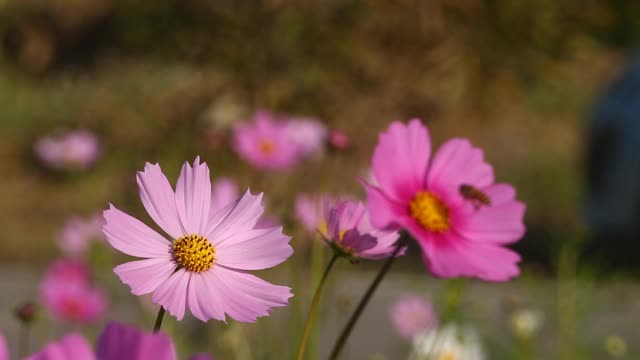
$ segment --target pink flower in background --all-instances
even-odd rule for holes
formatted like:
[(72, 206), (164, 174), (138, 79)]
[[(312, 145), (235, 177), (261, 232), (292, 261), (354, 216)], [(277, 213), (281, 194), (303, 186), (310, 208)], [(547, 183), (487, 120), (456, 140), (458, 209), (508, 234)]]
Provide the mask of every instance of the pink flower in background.
[[(148, 360), (176, 360), (177, 356), (174, 344), (171, 338), (163, 333), (150, 333), (144, 332), (132, 326), (112, 322), (107, 325), (98, 337), (95, 352), (83, 336), (73, 333), (65, 336), (61, 339), (50, 343), (43, 349), (37, 353), (27, 358), (27, 360)], [(214, 359), (206, 354), (197, 354), (191, 359), (206, 360)]]
[(291, 118), (287, 120), (286, 131), (291, 142), (298, 147), (298, 157), (307, 157), (322, 153), (326, 147), (328, 131), (325, 125), (321, 122), (315, 119), (309, 118)]
[(220, 210), (237, 200), (240, 196), (238, 186), (232, 179), (228, 178), (219, 178), (212, 183), (211, 198), (210, 213), (211, 218)]
[(47, 284), (51, 282), (61, 282), (76, 283), (89, 284), (91, 280), (90, 272), (87, 266), (82, 261), (71, 259), (61, 259), (63, 260), (58, 260), (51, 264), (47, 270), (42, 284)]
[(35, 145), (35, 153), (45, 164), (52, 168), (57, 169), (67, 168), (86, 169), (93, 165), (100, 155), (100, 142), (94, 134), (86, 130), (77, 130), (65, 133), (59, 136), (53, 136), (45, 137), (37, 141)]
[(256, 168), (269, 170), (278, 169), (287, 169), (295, 165), (300, 159), (300, 150), (297, 144), (291, 141), (288, 131), (288, 124), (276, 118), (275, 115), (263, 111), (255, 112), (252, 122), (241, 124), (235, 127), (234, 132), (234, 139), (233, 143), (235, 151), (246, 161)]
[(150, 333), (144, 332), (132, 326), (111, 322), (104, 329), (98, 338), (96, 346), (96, 353), (99, 360), (144, 360), (148, 359), (159, 360), (175, 360), (177, 357), (175, 347), (171, 338), (163, 333)]
[(511, 185), (501, 183), (495, 184), (492, 166), (484, 161), (482, 150), (473, 147), (467, 139), (452, 139), (443, 144), (434, 157), (430, 159), (431, 145), (428, 129), (416, 118), (406, 125), (397, 121), (392, 123), (387, 131), (381, 134), (372, 159), (372, 170), (379, 186), (365, 184), (371, 220), (375, 226), (388, 229), (405, 229), (417, 240), (422, 249), (424, 261), (432, 273), (441, 277), (475, 277), (489, 281), (505, 281), (519, 274), (518, 264), (520, 256), (504, 246), (520, 239), (524, 233), (523, 217), (525, 205), (515, 199), (515, 190)]
[(56, 320), (64, 322), (85, 323), (89, 323), (97, 320), (105, 313), (107, 306), (107, 299), (105, 293), (99, 288), (93, 286), (90, 282), (90, 275), (87, 269), (77, 262), (55, 262), (47, 272), (43, 281), (40, 286), (40, 293), (44, 306), (52, 315)]
[(316, 234), (318, 226), (322, 220), (322, 212), (320, 199), (313, 195), (301, 193), (296, 196), (295, 203), (295, 215), (297, 219), (309, 233)]
[(259, 229), (255, 227), (263, 212), (262, 194), (252, 195), (248, 190), (241, 198), (212, 214), (211, 185), (208, 166), (197, 158), (192, 166), (185, 162), (174, 191), (158, 165), (146, 164), (144, 171), (138, 172), (137, 178), (143, 205), (151, 217), (169, 236), (170, 241), (138, 220), (111, 206), (103, 213), (107, 224), (102, 228), (106, 238), (113, 247), (129, 255), (146, 259), (129, 262), (116, 267), (114, 271), (124, 283), (130, 286), (133, 294), (138, 295), (153, 293), (152, 301), (163, 306), (167, 311), (178, 319), (182, 319), (187, 307), (199, 320), (215, 319), (225, 321), (227, 315), (241, 322), (253, 322), (257, 317), (266, 316), (271, 308), (285, 306), (292, 295), (288, 287), (273, 285), (250, 274), (246, 270), (258, 270), (272, 267), (286, 260), (294, 251), (289, 245), (290, 238), (282, 234), (282, 227)]
[(85, 254), (93, 240), (102, 238), (101, 226), (103, 225), (103, 217), (99, 214), (95, 214), (87, 218), (74, 215), (67, 219), (58, 237), (58, 244), (63, 253), (67, 256), (74, 257), (79, 257)]
[(39, 352), (26, 358), (25, 360), (92, 360), (96, 359), (90, 345), (82, 335), (75, 333), (73, 333), (65, 336), (56, 342), (52, 342), (47, 345)]
[[(335, 250), (352, 260), (362, 258), (375, 260), (388, 257), (393, 253), (399, 234), (395, 231), (378, 230), (370, 224), (366, 207), (362, 202), (351, 200), (338, 200), (334, 202), (329, 198), (325, 198), (323, 206), (323, 218), (318, 226), (320, 232)], [(404, 253), (403, 249), (400, 254)]]
[(438, 317), (431, 303), (421, 297), (414, 295), (405, 295), (398, 298), (392, 305), (390, 311), (390, 318), (396, 332), (405, 340), (412, 340), (415, 336), (424, 331), (427, 331), (436, 327), (438, 322)]
[(0, 335), (0, 360), (10, 360), (9, 357), (9, 352), (7, 343), (5, 338), (3, 334), (1, 332)]

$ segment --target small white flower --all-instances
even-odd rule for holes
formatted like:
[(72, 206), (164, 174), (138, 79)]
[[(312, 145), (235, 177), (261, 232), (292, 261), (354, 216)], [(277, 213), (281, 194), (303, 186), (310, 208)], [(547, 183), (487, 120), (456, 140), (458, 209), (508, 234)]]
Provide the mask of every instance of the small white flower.
[(478, 334), (472, 327), (459, 327), (453, 324), (449, 324), (441, 328), (427, 331), (416, 336), (414, 340), (412, 352), (409, 357), (409, 360), (485, 360), (485, 355)]

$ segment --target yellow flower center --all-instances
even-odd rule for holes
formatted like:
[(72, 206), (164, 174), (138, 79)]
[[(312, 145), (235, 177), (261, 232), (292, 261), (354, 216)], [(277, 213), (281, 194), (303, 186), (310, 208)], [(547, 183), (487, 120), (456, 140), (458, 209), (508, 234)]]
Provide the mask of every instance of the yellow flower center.
[(268, 139), (263, 139), (258, 143), (259, 151), (265, 155), (271, 155), (275, 150), (275, 146), (274, 142)]
[(419, 191), (409, 205), (410, 215), (420, 223), (425, 229), (436, 232), (443, 232), (449, 229), (450, 225), (449, 209), (446, 206), (439, 198), (430, 192)]
[(176, 239), (173, 243), (172, 252), (174, 260), (181, 266), (190, 271), (199, 273), (207, 270), (211, 268), (215, 261), (215, 249), (213, 246), (207, 239), (200, 235), (192, 234)]

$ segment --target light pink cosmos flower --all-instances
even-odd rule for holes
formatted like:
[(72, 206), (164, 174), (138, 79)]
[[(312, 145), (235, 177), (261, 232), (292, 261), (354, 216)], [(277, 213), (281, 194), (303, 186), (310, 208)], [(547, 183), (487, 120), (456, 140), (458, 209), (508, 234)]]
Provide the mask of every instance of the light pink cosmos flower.
[(64, 322), (83, 323), (89, 323), (97, 320), (103, 315), (107, 308), (107, 299), (103, 290), (90, 284), (90, 275), (88, 269), (81, 264), (76, 262), (63, 260), (53, 264), (47, 272), (43, 281), (40, 286), (40, 295), (45, 308), (49, 311), (56, 320)]
[(211, 212), (211, 185), (208, 166), (197, 158), (192, 166), (185, 162), (174, 191), (158, 165), (146, 164), (144, 171), (138, 172), (137, 178), (143, 205), (151, 217), (169, 236), (170, 241), (138, 220), (111, 206), (103, 213), (107, 224), (102, 228), (107, 239), (113, 247), (129, 255), (146, 259), (130, 262), (116, 267), (114, 271), (124, 283), (130, 286), (133, 294), (138, 295), (153, 293), (152, 301), (163, 306), (167, 311), (178, 319), (182, 319), (187, 306), (195, 317), (203, 321), (214, 319), (225, 321), (227, 315), (239, 321), (252, 322), (258, 317), (267, 315), (271, 308), (285, 306), (292, 295), (289, 287), (273, 285), (249, 274), (246, 270), (258, 270), (272, 267), (286, 260), (294, 251), (289, 245), (290, 238), (282, 234), (282, 227), (259, 229), (255, 226), (263, 212), (262, 194), (253, 195), (248, 191), (238, 200), (217, 211)]
[(296, 196), (294, 208), (295, 208), (295, 215), (298, 221), (300, 221), (307, 232), (314, 234), (317, 232), (317, 228), (322, 220), (322, 203), (319, 198), (310, 194), (301, 193)]
[(279, 169), (288, 169), (295, 165), (300, 159), (300, 150), (297, 144), (291, 141), (288, 131), (288, 124), (276, 118), (276, 116), (264, 111), (259, 111), (255, 113), (251, 123), (240, 124), (234, 128), (234, 133), (233, 146), (236, 152), (246, 161), (258, 169), (270, 170)]
[[(323, 218), (318, 226), (318, 230), (334, 249), (344, 256), (354, 261), (361, 258), (375, 260), (389, 257), (393, 252), (399, 235), (397, 231), (378, 230), (371, 225), (366, 207), (362, 202), (351, 200), (340, 200), (334, 201), (327, 197), (323, 203)], [(404, 253), (403, 249), (400, 254)]]
[(79, 257), (85, 254), (93, 240), (102, 238), (101, 228), (104, 222), (101, 214), (95, 214), (87, 218), (85, 218), (75, 215), (67, 219), (58, 237), (58, 245), (65, 255), (71, 257)]
[(395, 300), (390, 309), (390, 318), (396, 332), (405, 340), (411, 340), (421, 332), (430, 330), (436, 327), (438, 323), (438, 317), (431, 303), (419, 296), (406, 294)]
[(483, 152), (465, 139), (452, 139), (443, 144), (434, 157), (430, 159), (431, 145), (428, 130), (419, 119), (412, 119), (407, 126), (399, 121), (393, 122), (387, 131), (381, 134), (373, 156), (372, 167), (378, 186), (365, 184), (368, 204), (372, 222), (377, 227), (389, 229), (405, 229), (417, 240), (422, 249), (424, 261), (432, 273), (441, 277), (475, 277), (489, 281), (505, 281), (519, 274), (518, 262), (521, 256), (503, 246), (521, 239), (524, 233), (523, 217), (525, 205), (515, 200), (515, 191), (512, 186), (502, 183), (494, 184), (493, 168), (483, 160)]
[(290, 141), (297, 146), (298, 157), (306, 157), (321, 154), (326, 147), (328, 138), (328, 130), (324, 124), (317, 119), (309, 118), (291, 118), (286, 120), (287, 124), (286, 131)]
[(35, 145), (35, 153), (45, 164), (54, 169), (70, 168), (81, 169), (86, 169), (92, 166), (99, 157), (101, 152), (99, 140), (94, 134), (86, 130), (78, 130), (65, 133), (59, 136), (52, 136), (43, 138), (37, 141)]

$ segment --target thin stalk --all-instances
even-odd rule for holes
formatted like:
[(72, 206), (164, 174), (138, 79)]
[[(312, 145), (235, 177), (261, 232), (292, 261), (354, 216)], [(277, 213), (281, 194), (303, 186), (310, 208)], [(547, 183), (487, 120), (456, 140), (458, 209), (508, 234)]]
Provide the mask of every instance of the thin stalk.
[(163, 306), (161, 306), (158, 313), (153, 330), (153, 333), (158, 333), (160, 330), (163, 320), (165, 312), (165, 310)]
[(22, 358), (27, 356), (29, 352), (29, 347), (30, 327), (31, 327), (29, 323), (25, 322), (22, 323), (21, 328), (19, 339), (19, 358)]
[(305, 324), (303, 336), (299, 348), (297, 358), (298, 360), (302, 360), (303, 358), (306, 346), (312, 327), (313, 319), (316, 311), (317, 311), (321, 296), (322, 292), (324, 288), (329, 274), (339, 256), (334, 253), (325, 270), (313, 296), (311, 304), (308, 312), (307, 319)]
[(388, 257), (386, 261), (369, 287), (360, 301), (351, 317), (343, 330), (334, 346), (329, 359), (334, 360), (337, 358), (345, 344), (353, 328), (372, 296), (383, 279), (393, 263), (395, 258), (407, 241), (408, 236), (404, 231), (398, 241), (394, 250), (390, 257)]

